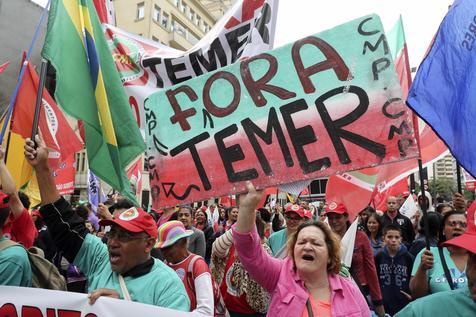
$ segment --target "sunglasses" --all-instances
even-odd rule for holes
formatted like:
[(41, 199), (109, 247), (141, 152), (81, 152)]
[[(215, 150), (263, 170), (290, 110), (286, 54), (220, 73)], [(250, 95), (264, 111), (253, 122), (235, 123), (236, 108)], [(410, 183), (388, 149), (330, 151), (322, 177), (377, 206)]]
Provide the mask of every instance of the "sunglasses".
[(124, 231), (114, 230), (108, 231), (105, 235), (108, 240), (113, 239), (115, 239), (122, 243), (125, 243), (134, 240), (148, 238), (148, 236), (145, 236), (139, 233), (140, 234), (134, 234)]

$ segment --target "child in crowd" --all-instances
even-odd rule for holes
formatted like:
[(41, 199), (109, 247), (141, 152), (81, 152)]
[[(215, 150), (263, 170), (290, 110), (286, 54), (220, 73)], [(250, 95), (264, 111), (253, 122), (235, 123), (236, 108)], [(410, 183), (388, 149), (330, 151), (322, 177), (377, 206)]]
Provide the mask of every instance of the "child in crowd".
[(401, 230), (397, 225), (389, 224), (383, 230), (383, 238), (385, 245), (382, 251), (378, 252), (375, 258), (377, 273), (382, 294), (385, 312), (392, 316), (407, 305), (410, 301), (409, 286), (414, 258), (402, 244), (402, 235)]

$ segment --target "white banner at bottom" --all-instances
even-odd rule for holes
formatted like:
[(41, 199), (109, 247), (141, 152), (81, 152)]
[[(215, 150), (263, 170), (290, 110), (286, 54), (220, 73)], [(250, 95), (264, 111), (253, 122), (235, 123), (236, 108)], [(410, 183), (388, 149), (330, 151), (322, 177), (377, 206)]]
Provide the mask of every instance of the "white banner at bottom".
[(138, 316), (145, 317), (149, 316), (154, 317), (185, 317), (198, 316), (193, 313), (182, 312), (156, 306), (134, 302), (103, 297), (99, 298), (94, 305), (90, 305), (86, 294), (31, 288), (4, 286), (0, 286), (0, 317), (103, 317)]

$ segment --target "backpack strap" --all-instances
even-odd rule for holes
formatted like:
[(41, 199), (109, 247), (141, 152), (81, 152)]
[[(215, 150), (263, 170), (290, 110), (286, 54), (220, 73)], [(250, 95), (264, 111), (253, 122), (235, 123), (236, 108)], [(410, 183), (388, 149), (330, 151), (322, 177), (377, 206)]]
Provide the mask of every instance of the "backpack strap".
[(452, 291), (453, 289), (454, 291), (455, 287), (453, 283), (452, 277), (449, 271), (446, 261), (443, 251), (442, 247), (438, 247), (438, 249), (440, 257), (444, 272), (446, 279)]
[(118, 274), (118, 278), (120, 286), (124, 300), (128, 301), (132, 301), (131, 300), (130, 294), (125, 283), (125, 281), (122, 275), (120, 274)]
[(189, 285), (190, 288), (195, 291), (194, 279), (193, 272), (193, 268), (196, 261), (201, 256), (197, 255), (194, 255), (190, 261), (188, 265), (187, 272), (187, 281)]
[(0, 241), (0, 251), (1, 251), (8, 248), (16, 245), (21, 246), (21, 245), (17, 243), (12, 241), (9, 239), (3, 239), (5, 240)]

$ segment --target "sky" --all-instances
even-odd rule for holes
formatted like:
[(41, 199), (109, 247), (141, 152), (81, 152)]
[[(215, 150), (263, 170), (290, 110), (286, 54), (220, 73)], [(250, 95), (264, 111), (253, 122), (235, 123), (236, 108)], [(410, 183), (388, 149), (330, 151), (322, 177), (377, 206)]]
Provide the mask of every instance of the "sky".
[(454, 2), (450, 0), (331, 0), (280, 0), (279, 4), (275, 40), (275, 48), (309, 35), (314, 34), (360, 17), (374, 13), (379, 15), (386, 32), (394, 26), (400, 15), (402, 15), (411, 67), (416, 67), (420, 64), (431, 41), (447, 11), (449, 5)]
[[(419, 65), (430, 43), (450, 5), (453, 0), (279, 0), (278, 14), (275, 38), (275, 44), (276, 48), (304, 37), (311, 35), (365, 15), (375, 13), (379, 15), (386, 31), (390, 30), (401, 14), (403, 19), (411, 68)], [(44, 6), (48, 0), (31, 0)]]

